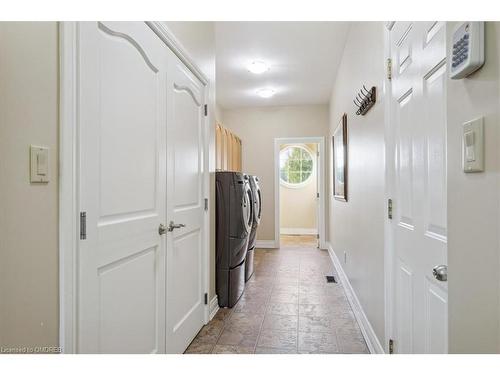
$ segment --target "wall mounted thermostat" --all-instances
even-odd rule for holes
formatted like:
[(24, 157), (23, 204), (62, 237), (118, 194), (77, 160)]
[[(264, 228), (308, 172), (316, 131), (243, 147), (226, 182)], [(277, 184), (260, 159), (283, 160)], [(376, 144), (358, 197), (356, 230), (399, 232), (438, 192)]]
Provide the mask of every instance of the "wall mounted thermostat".
[(459, 79), (464, 78), (480, 68), (484, 63), (484, 22), (472, 22), (468, 21), (461, 24), (454, 32), (452, 38), (449, 66), (449, 74), (451, 79)]
[(481, 172), (484, 171), (484, 124), (483, 117), (479, 118), (463, 124), (463, 169), (465, 173)]
[(30, 145), (30, 183), (49, 183), (49, 148), (45, 147)]

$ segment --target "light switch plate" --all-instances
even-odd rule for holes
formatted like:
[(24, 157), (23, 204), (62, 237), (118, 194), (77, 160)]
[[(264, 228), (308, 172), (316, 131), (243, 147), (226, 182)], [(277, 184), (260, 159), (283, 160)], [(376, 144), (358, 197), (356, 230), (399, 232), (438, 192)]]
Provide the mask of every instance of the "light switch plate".
[(468, 173), (480, 172), (484, 171), (484, 120), (482, 116), (480, 118), (467, 122), (463, 124), (463, 133), (462, 138), (463, 150), (462, 154), (463, 160), (463, 172)]
[(30, 148), (30, 183), (49, 183), (49, 149), (46, 147), (31, 145)]

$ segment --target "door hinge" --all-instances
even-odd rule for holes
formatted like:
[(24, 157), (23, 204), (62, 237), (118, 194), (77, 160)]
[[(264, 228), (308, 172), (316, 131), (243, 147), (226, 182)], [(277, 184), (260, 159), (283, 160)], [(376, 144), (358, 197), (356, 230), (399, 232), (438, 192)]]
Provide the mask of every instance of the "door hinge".
[(320, 237), (318, 233), (316, 236), (316, 238), (319, 240)]
[(209, 203), (208, 198), (205, 198), (204, 201), (204, 210), (207, 211), (208, 211), (209, 205)]
[(208, 106), (206, 103), (204, 106), (204, 115), (207, 116), (208, 114)]
[(80, 212), (80, 239), (82, 240), (86, 240), (87, 236), (86, 231), (86, 212)]
[(387, 212), (388, 210), (388, 219), (392, 219), (393, 217), (393, 204), (392, 199), (388, 199)]
[(318, 191), (317, 196), (318, 199), (320, 197), (320, 193)]
[(208, 293), (205, 293), (204, 296), (204, 304), (207, 305), (208, 303)]
[(393, 59), (389, 58), (387, 60), (387, 79), (390, 80), (392, 79), (392, 60)]
[(389, 354), (394, 354), (394, 341), (395, 340), (391, 339), (389, 341)]

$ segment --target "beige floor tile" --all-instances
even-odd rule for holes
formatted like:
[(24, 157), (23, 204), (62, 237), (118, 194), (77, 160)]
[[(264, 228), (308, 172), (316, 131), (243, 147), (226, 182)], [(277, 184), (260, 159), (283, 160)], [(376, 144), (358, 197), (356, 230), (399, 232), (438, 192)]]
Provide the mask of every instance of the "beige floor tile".
[(254, 302), (266, 304), (268, 301), (270, 297), (270, 294), (263, 295), (255, 294), (246, 294), (244, 293), (241, 297), (239, 301)]
[(194, 341), (193, 341), (187, 349), (186, 348), (185, 354), (207, 354), (211, 353), (212, 349), (213, 349), (214, 345), (213, 343), (202, 343)]
[(351, 312), (349, 311), (348, 307), (326, 304), (299, 304), (299, 316), (315, 316), (340, 317), (338, 318), (350, 317)]
[(230, 315), (232, 311), (232, 309), (228, 308), (220, 308), (214, 317), (213, 320), (220, 320), (225, 321)]
[(215, 346), (212, 351), (213, 354), (253, 354), (255, 348), (251, 347), (245, 347), (230, 345), (215, 345)]
[(349, 304), (345, 296), (328, 295), (324, 295), (310, 294), (301, 293), (299, 296), (299, 304), (329, 304), (333, 305), (338, 304)]
[(369, 351), (365, 341), (362, 339), (354, 338), (350, 336), (336, 336), (339, 344), (339, 348), (341, 353), (350, 354), (365, 354), (369, 353)]
[(260, 347), (256, 347), (255, 352), (255, 354), (297, 354), (297, 350), (295, 349), (280, 349), (274, 348)]
[(233, 309), (235, 313), (246, 313), (257, 314), (261, 315), (265, 314), (267, 308), (267, 304), (260, 302), (255, 302), (244, 300), (240, 300), (236, 306)]
[(262, 327), (262, 330), (272, 330), (293, 331), (297, 331), (298, 323), (298, 316), (283, 315), (279, 315), (267, 314), (265, 317)]
[(298, 314), (298, 304), (294, 303), (268, 303), (267, 314), (286, 315), (297, 316)]
[(297, 345), (297, 331), (285, 331), (265, 330), (263, 329), (260, 335), (257, 346), (260, 347), (274, 348), (283, 349), (296, 349)]
[(337, 341), (336, 335), (334, 333), (332, 334), (318, 332), (310, 333), (303, 332), (299, 332), (298, 337), (298, 351), (302, 353), (324, 353), (326, 354), (331, 353), (335, 353), (339, 352), (339, 347)]
[(215, 344), (223, 329), (224, 325), (224, 321), (218, 320), (213, 319), (213, 320), (203, 327), (198, 334), (193, 342)]
[(259, 333), (259, 329), (251, 329), (247, 328), (226, 326), (223, 330), (222, 333), (217, 342), (218, 345), (226, 345), (246, 347), (254, 347), (257, 341)]
[(299, 300), (299, 296), (298, 292), (276, 292), (274, 290), (270, 297), (269, 302), (270, 303), (286, 303), (297, 304)]
[(226, 324), (226, 327), (235, 327), (239, 328), (246, 329), (258, 330), (262, 324), (264, 318), (264, 314), (259, 314), (247, 312), (233, 312), (230, 317)]
[(275, 284), (273, 289), (272, 292), (275, 293), (297, 293), (299, 292), (299, 288), (298, 284), (296, 285), (291, 285)]
[(216, 354), (229, 353), (284, 354), (311, 353), (367, 353), (368, 349), (356, 321), (341, 284), (326, 284), (325, 275), (338, 275), (333, 266), (327, 251), (316, 249), (316, 241), (315, 237), (301, 238), (294, 236), (282, 238), (282, 249), (256, 249), (255, 254), (255, 273), (246, 285), (246, 290), (234, 308), (230, 309), (220, 309), (213, 320), (202, 329), (185, 353), (212, 353)]
[(299, 331), (304, 332), (320, 332), (334, 334), (335, 332), (335, 326), (332, 319), (330, 317), (320, 316), (310, 317), (312, 316), (299, 316)]

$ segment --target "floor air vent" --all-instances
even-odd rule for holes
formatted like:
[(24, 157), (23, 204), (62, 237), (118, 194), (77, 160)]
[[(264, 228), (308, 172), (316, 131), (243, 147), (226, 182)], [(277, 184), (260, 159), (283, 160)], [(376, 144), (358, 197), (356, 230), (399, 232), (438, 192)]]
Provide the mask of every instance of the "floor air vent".
[(326, 276), (327, 283), (337, 283), (337, 281), (334, 276)]

